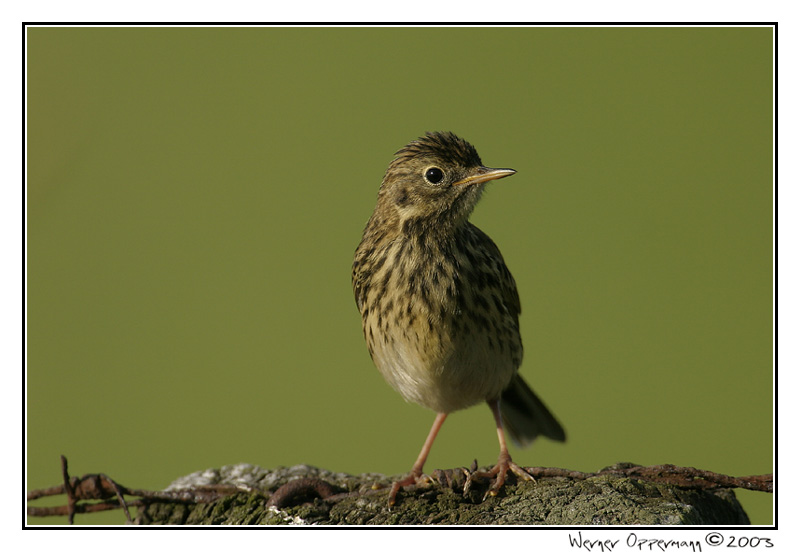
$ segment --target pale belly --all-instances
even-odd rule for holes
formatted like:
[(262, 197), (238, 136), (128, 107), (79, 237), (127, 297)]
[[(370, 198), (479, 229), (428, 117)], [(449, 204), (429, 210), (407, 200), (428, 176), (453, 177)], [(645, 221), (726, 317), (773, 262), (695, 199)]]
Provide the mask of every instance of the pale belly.
[(475, 328), (454, 332), (436, 325), (433, 330), (426, 328), (401, 328), (385, 333), (373, 327), (373, 360), (386, 381), (408, 401), (417, 403), (438, 412), (450, 412), (468, 407), (490, 399), (496, 399), (511, 380), (518, 367), (518, 361), (509, 351), (510, 345)]

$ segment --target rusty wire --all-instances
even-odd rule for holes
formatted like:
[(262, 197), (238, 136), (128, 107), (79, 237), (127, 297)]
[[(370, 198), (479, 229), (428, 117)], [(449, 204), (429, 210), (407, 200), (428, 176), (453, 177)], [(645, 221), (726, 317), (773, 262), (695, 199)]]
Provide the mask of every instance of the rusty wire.
[[(128, 522), (132, 522), (129, 510), (132, 506), (139, 507), (158, 502), (195, 504), (213, 502), (225, 496), (245, 491), (238, 485), (207, 485), (172, 491), (153, 491), (127, 488), (104, 474), (88, 474), (81, 477), (69, 477), (66, 457), (61, 455), (61, 463), (63, 484), (57, 486), (30, 491), (26, 500), (30, 501), (47, 496), (67, 494), (67, 505), (51, 507), (42, 507), (28, 506), (27, 514), (34, 517), (67, 516), (70, 524), (74, 523), (74, 516), (78, 513), (89, 513), (122, 508)], [(132, 500), (125, 500), (124, 495), (136, 497)], [(99, 501), (85, 503), (81, 501)]]
[[(155, 503), (173, 503), (196, 504), (213, 502), (225, 496), (245, 492), (262, 494), (260, 490), (233, 485), (205, 485), (172, 491), (152, 491), (127, 488), (104, 474), (88, 474), (81, 477), (69, 477), (66, 457), (61, 455), (62, 485), (30, 491), (26, 496), (29, 501), (48, 496), (67, 494), (67, 505), (51, 507), (28, 506), (27, 514), (34, 517), (67, 516), (70, 524), (74, 522), (74, 515), (122, 508), (127, 520), (131, 524), (130, 507), (140, 507)], [(646, 466), (619, 464), (599, 471), (590, 473), (558, 468), (532, 467), (523, 468), (534, 478), (564, 478), (578, 480), (607, 475), (637, 479), (692, 489), (710, 490), (728, 488), (737, 488), (772, 493), (773, 489), (773, 474), (739, 477), (735, 477), (690, 467), (682, 467), (669, 464)], [(291, 480), (271, 493), (266, 505), (281, 508), (317, 498), (334, 503), (350, 496), (377, 492), (381, 489), (339, 493), (333, 485), (317, 477), (306, 477)], [(461, 488), (469, 474), (477, 469), (477, 460), (469, 467), (433, 471), (429, 479), (443, 487)], [(134, 498), (126, 501), (125, 495)]]

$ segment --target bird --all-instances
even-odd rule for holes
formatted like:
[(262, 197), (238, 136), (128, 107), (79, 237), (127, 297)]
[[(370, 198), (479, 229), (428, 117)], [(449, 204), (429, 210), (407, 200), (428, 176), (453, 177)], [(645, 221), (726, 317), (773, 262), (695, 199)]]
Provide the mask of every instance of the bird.
[(474, 146), (450, 132), (427, 132), (396, 152), (384, 175), (374, 211), (366, 224), (352, 264), (352, 285), (369, 354), (383, 378), (407, 401), (416, 403), (437, 413), (432, 426), (411, 471), (390, 487), (389, 507), (394, 506), (399, 489), (431, 481), (422, 471), (434, 441), (448, 414), (486, 401), (494, 417), (500, 451), (497, 463), (491, 470), (471, 470), (464, 487), (465, 494), (475, 480), (486, 478), (494, 480), (484, 497), (497, 495), (510, 471), (522, 480), (533, 480), (529, 473), (512, 461), (505, 437), (506, 430), (515, 444), (526, 447), (539, 435), (565, 442), (565, 430), (518, 373), (524, 355), (519, 330), (520, 301), (516, 283), (493, 240), (468, 220), (487, 183), (516, 174), (514, 169), (485, 167)]

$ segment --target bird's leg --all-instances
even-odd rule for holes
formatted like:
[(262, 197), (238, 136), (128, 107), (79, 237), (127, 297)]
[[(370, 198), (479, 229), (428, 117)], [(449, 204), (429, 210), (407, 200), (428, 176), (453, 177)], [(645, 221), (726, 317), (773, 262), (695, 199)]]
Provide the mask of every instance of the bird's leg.
[(438, 413), (417, 459), (414, 464), (410, 473), (403, 479), (394, 483), (393, 484), (390, 491), (388, 504), (390, 508), (395, 504), (396, 495), (401, 488), (409, 485), (420, 484), (427, 481), (428, 477), (422, 474), (424, 465), (436, 437), (447, 416), (447, 413)]
[(497, 464), (489, 471), (478, 470), (471, 473), (466, 482), (464, 488), (464, 494), (468, 492), (474, 480), (485, 478), (495, 478), (494, 482), (484, 496), (484, 499), (489, 496), (497, 496), (499, 489), (504, 486), (507, 471), (510, 470), (519, 478), (526, 481), (534, 481), (534, 478), (522, 468), (513, 462), (508, 451), (502, 424), (502, 419), (498, 400), (489, 400), (488, 404), (494, 415), (500, 448), (500, 452)]

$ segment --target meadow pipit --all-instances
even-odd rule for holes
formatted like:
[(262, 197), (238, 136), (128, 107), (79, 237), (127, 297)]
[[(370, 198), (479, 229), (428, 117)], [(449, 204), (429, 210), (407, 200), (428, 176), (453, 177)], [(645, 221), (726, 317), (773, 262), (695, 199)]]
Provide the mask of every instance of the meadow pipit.
[(493, 470), (473, 472), (466, 481), (466, 490), (476, 478), (495, 478), (487, 494), (494, 495), (503, 486), (508, 469), (522, 479), (531, 480), (531, 476), (511, 460), (504, 437), (504, 426), (517, 444), (525, 446), (540, 434), (558, 441), (566, 440), (564, 430), (517, 372), (523, 353), (518, 322), (520, 303), (516, 285), (495, 242), (467, 220), (487, 182), (515, 174), (513, 169), (494, 169), (483, 166), (475, 147), (451, 133), (428, 133), (399, 150), (384, 175), (374, 212), (368, 222), (354, 257), (352, 282), (370, 355), (386, 381), (406, 399), (436, 411), (435, 422), (409, 475), (392, 485), (388, 504), (393, 505), (399, 488), (425, 481), (423, 467), (434, 440), (448, 413), (486, 401), (494, 414), (500, 447), (499, 459)]

